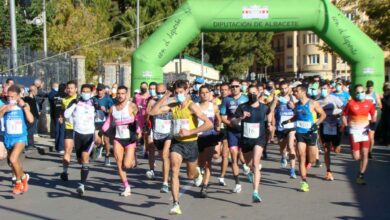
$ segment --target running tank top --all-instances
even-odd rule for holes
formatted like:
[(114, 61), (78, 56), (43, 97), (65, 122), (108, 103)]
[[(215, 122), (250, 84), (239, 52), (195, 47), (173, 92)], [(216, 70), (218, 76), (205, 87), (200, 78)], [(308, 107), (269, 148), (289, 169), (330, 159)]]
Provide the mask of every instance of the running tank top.
[[(209, 118), (209, 119), (214, 125), (215, 121), (215, 114), (214, 107), (213, 103), (209, 102), (208, 104), (209, 104), (207, 109), (201, 111)], [(206, 136), (215, 135), (216, 133), (215, 129), (213, 128), (212, 128), (208, 130), (200, 133), (199, 136), (203, 137)], [(204, 123), (204, 121), (200, 119), (198, 119), (198, 127), (202, 126)], [(201, 105), (199, 103), (195, 103), (199, 106)]]
[[(289, 108), (288, 105), (289, 104), (281, 103), (279, 101), (279, 105), (276, 108), (275, 112), (275, 116), (277, 129), (278, 131), (282, 131), (288, 129), (293, 129), (295, 126), (293, 122), (282, 125), (282, 121), (283, 122), (290, 120), (294, 115), (294, 110)], [(290, 98), (291, 100), (291, 97)]]
[(113, 107), (112, 117), (113, 117), (116, 130), (115, 138), (120, 139), (130, 139), (131, 137), (130, 125), (134, 123), (134, 117), (129, 114), (128, 105), (129, 107), (129, 102), (127, 102), (125, 106), (122, 110), (117, 110), (116, 106)]
[(4, 137), (10, 138), (27, 136), (27, 127), (25, 117), (23, 110), (23, 109), (18, 106), (13, 106), (11, 110), (6, 112), (3, 117), (4, 121), (4, 129), (5, 129), (4, 133)]
[(167, 113), (153, 116), (152, 118), (153, 124), (152, 122), (153, 139), (157, 140), (161, 140), (171, 136), (172, 132), (172, 113), (170, 112)]
[(197, 127), (197, 121), (196, 117), (191, 111), (189, 107), (193, 102), (191, 100), (182, 108), (178, 105), (172, 108), (173, 126), (173, 134), (175, 138), (177, 141), (186, 142), (196, 141), (198, 136), (195, 134), (190, 136), (184, 137), (180, 137), (179, 135), (180, 129), (192, 130), (193, 129)]
[(78, 101), (72, 115), (73, 121), (73, 125), (74, 131), (75, 131), (81, 134), (93, 134), (95, 131), (95, 125), (94, 121), (95, 117), (95, 104), (93, 99), (91, 99), (87, 101), (81, 101), (83, 100)]
[(316, 117), (315, 112), (311, 112), (310, 107), (310, 102), (312, 101), (308, 101), (303, 105), (300, 101), (297, 105), (296, 110), (297, 115), (296, 128), (296, 132), (299, 133), (304, 134), (309, 133), (310, 130), (312, 126), (315, 122)]

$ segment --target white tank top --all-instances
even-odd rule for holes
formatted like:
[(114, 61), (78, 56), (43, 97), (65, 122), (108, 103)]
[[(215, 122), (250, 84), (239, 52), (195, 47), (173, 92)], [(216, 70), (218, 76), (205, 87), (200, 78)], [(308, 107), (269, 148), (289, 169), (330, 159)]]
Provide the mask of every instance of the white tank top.
[(113, 117), (116, 129), (116, 133), (115, 138), (122, 139), (130, 139), (130, 132), (129, 125), (133, 123), (134, 123), (134, 117), (129, 114), (128, 105), (129, 107), (129, 102), (127, 102), (125, 107), (121, 110), (117, 110), (116, 107), (117, 106), (114, 106), (112, 114), (112, 118)]

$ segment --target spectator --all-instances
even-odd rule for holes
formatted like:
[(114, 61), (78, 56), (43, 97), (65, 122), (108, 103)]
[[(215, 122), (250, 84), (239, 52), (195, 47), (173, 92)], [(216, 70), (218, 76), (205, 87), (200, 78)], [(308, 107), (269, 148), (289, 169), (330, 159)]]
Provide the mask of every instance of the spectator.
[(66, 91), (65, 93), (66, 88), (66, 84), (61, 83), (58, 88), (58, 92), (56, 94), (53, 98), (53, 111), (52, 109), (53, 114), (55, 131), (55, 150), (61, 154), (64, 154), (64, 139), (65, 127), (65, 123), (60, 123), (60, 118), (62, 110), (62, 99), (67, 96)]
[(53, 82), (55, 83), (52, 83), (51, 91), (49, 92), (48, 97), (50, 109), (50, 136), (51, 138), (55, 138), (55, 122), (54, 111), (55, 107), (54, 102), (54, 98), (57, 94), (58, 93), (59, 85), (57, 82)]
[(24, 101), (30, 106), (30, 110), (33, 116), (34, 116), (34, 120), (33, 123), (29, 123), (27, 128), (28, 132), (28, 142), (26, 147), (26, 151), (34, 147), (34, 134), (36, 133), (37, 129), (37, 123), (39, 118), (39, 114), (38, 110), (36, 97), (37, 91), (37, 90), (36, 86), (32, 85), (31, 85), (29, 89), (29, 95), (23, 98)]
[(34, 82), (34, 86), (36, 87), (37, 91), (36, 96), (36, 100), (38, 107), (38, 111), (40, 116), (37, 122), (37, 128), (38, 126), (37, 132), (39, 133), (43, 133), (47, 132), (46, 119), (46, 110), (45, 106), (46, 106), (45, 102), (45, 98), (47, 98), (47, 94), (43, 89), (42, 85), (42, 81), (40, 79), (36, 79)]

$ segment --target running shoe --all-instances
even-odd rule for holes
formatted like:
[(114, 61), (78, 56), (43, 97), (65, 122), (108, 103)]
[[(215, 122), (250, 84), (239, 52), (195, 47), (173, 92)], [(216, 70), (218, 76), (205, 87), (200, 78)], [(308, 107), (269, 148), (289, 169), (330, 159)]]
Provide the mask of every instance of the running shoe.
[(360, 185), (366, 185), (366, 183), (363, 176), (358, 176), (356, 180), (356, 183)]
[(262, 169), (262, 164), (259, 164), (259, 171), (263, 170)]
[(242, 186), (240, 184), (236, 184), (234, 190), (233, 188), (233, 193), (240, 193), (242, 189)]
[(178, 215), (182, 214), (182, 212), (178, 203), (174, 203), (173, 207), (171, 208), (169, 214), (172, 215)]
[(161, 193), (168, 193), (169, 192), (169, 188), (168, 184), (163, 184), (160, 190)]
[(338, 146), (334, 148), (334, 152), (337, 154), (340, 154), (341, 152), (341, 146)]
[(111, 165), (110, 162), (110, 158), (106, 156), (105, 158), (105, 162), (104, 165), (106, 166), (110, 166)]
[(253, 191), (252, 196), (252, 200), (254, 203), (258, 203), (262, 202), (262, 200), (258, 192), (257, 191)]
[(287, 159), (283, 157), (282, 157), (280, 161), (281, 167), (282, 168), (286, 168), (288, 164)]
[(151, 180), (155, 178), (155, 175), (153, 170), (150, 170), (146, 172), (146, 175), (149, 180)]
[(62, 172), (64, 173), (61, 173), (60, 177), (62, 181), (68, 181), (68, 173)]
[(314, 166), (315, 167), (317, 168), (322, 167), (322, 164), (320, 160), (318, 159), (317, 159)]
[(295, 179), (297, 178), (295, 171), (294, 167), (293, 169), (292, 167), (289, 172), (289, 174), (290, 178)]
[(332, 176), (332, 172), (327, 172), (325, 178), (325, 180), (329, 181), (333, 181), (334, 179), (333, 174)]
[(207, 187), (202, 186), (200, 193), (200, 198), (207, 198)]
[(129, 185), (128, 187), (126, 187), (124, 191), (120, 194), (121, 196), (126, 197), (131, 195), (131, 189)]
[(250, 173), (250, 169), (245, 163), (243, 166), (243, 171), (245, 175), (248, 175), (249, 171)]
[(226, 184), (224, 180), (224, 178), (218, 178), (219, 184), (221, 186), (226, 186)]
[(102, 158), (103, 146), (101, 146), (97, 148), (97, 159), (101, 159)]
[(83, 196), (85, 192), (85, 189), (84, 184), (79, 183), (79, 185), (76, 191), (80, 196)]
[(300, 191), (303, 192), (308, 192), (309, 190), (309, 184), (307, 182), (303, 181), (300, 183)]
[(307, 171), (311, 168), (312, 164), (310, 163), (306, 163), (306, 169)]
[(12, 182), (12, 187), (14, 187), (16, 183), (16, 178), (14, 175), (11, 180)]
[(203, 175), (202, 177), (201, 171), (199, 167), (196, 168), (198, 172), (198, 177), (194, 179), (194, 184), (198, 187), (201, 185), (203, 180)]
[(253, 173), (251, 172), (250, 171), (247, 175), (248, 181), (251, 183), (253, 183)]
[(29, 178), (29, 174), (25, 173), (25, 176), (22, 180), (23, 188), (23, 192), (27, 192), (28, 190), (28, 183), (30, 176)]
[(16, 195), (18, 195), (24, 192), (23, 185), (24, 184), (20, 181), (16, 181), (15, 185), (12, 190), (12, 193)]

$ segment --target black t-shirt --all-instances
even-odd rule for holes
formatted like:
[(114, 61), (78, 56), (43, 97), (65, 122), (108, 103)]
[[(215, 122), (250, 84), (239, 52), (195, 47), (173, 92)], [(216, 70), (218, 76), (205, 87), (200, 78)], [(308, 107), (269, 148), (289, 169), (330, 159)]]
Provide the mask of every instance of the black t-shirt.
[(36, 99), (28, 96), (27, 96), (22, 99), (30, 106), (30, 110), (32, 114), (34, 117), (34, 118), (38, 119), (39, 117), (39, 115), (37, 103)]
[(249, 103), (246, 103), (239, 105), (235, 113), (234, 117), (237, 118), (243, 117), (245, 111), (250, 113), (250, 117), (247, 117), (241, 121), (241, 127), (242, 131), (241, 134), (243, 139), (265, 139), (266, 129), (266, 122), (268, 110), (269, 109), (267, 105), (261, 103), (260, 102), (258, 107), (252, 107)]

